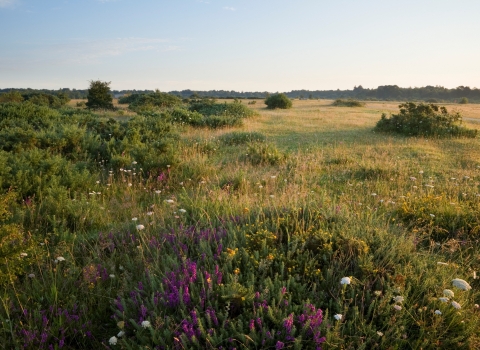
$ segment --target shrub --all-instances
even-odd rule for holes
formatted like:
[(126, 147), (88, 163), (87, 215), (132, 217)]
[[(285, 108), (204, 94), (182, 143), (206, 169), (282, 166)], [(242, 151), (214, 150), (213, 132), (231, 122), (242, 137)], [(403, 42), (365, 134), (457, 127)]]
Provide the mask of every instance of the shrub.
[(0, 94), (0, 103), (11, 102), (22, 102), (24, 99), (22, 95), (19, 92), (15, 91), (11, 91), (6, 93)]
[(468, 104), (469, 102), (468, 98), (464, 97), (462, 97), (459, 102), (459, 104)]
[(332, 104), (333, 106), (352, 107), (362, 107), (366, 105), (364, 104), (366, 103), (351, 99), (346, 100), (342, 99), (336, 99)]
[(86, 106), (90, 109), (114, 109), (112, 101), (113, 99), (110, 93), (110, 82), (103, 82), (97, 80), (97, 81), (90, 81), (90, 87), (88, 90), (87, 101)]
[(163, 109), (172, 108), (181, 105), (182, 103), (181, 99), (176, 96), (156, 90), (154, 93), (147, 94), (131, 95), (130, 100), (134, 101), (130, 103), (129, 108), (137, 112), (146, 110), (159, 109)]
[(292, 101), (284, 94), (275, 94), (270, 96), (265, 99), (265, 103), (269, 109), (274, 109), (278, 108), (283, 109), (288, 109), (292, 107)]
[(468, 129), (461, 126), (462, 116), (457, 112), (453, 113), (449, 113), (445, 107), (439, 107), (434, 104), (416, 104), (411, 102), (399, 104), (400, 113), (391, 115), (391, 117), (387, 119), (386, 114), (382, 114), (381, 120), (377, 122), (375, 129), (377, 131), (392, 133), (396, 133), (408, 136), (422, 136), (445, 137), (465, 137), (474, 138), (477, 134), (477, 130)]
[(248, 147), (247, 159), (254, 165), (277, 165), (282, 163), (286, 160), (287, 156), (279, 151), (274, 145), (253, 142)]

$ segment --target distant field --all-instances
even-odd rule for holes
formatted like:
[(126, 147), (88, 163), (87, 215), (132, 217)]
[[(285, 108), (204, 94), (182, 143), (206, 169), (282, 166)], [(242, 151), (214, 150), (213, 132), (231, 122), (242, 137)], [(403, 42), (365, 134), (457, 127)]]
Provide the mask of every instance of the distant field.
[[(480, 139), (442, 139), (410, 138), (372, 132), (382, 113), (398, 112), (398, 102), (367, 102), (365, 108), (335, 107), (327, 100), (295, 100), (290, 110), (267, 110), (262, 100), (251, 106), (259, 115), (243, 120), (243, 126), (216, 129), (198, 128), (177, 124), (165, 126), (152, 117), (133, 118), (121, 140), (121, 125), (109, 126), (108, 117), (125, 123), (136, 115), (133, 111), (95, 113), (97, 135), (76, 139), (67, 155), (79, 174), (62, 173), (71, 188), (60, 190), (60, 180), (48, 178), (50, 188), (41, 188), (41, 181), (34, 177), (43, 192), (19, 199), (20, 205), (12, 205), (15, 223), (34, 235), (35, 247), (28, 256), (35, 257), (16, 281), (7, 283), (0, 297), (0, 348), (24, 347), (31, 349), (65, 345), (69, 348), (228, 349), (405, 349), (480, 349), (480, 278), (479, 236), (480, 232)], [(480, 129), (480, 105), (451, 105), (446, 107), (463, 113), (467, 127)], [(79, 126), (66, 126), (63, 135), (80, 135)], [(61, 163), (57, 158), (42, 169), (49, 172)], [(112, 163), (101, 163), (110, 156), (112, 151)], [(40, 157), (33, 151), (24, 157)]]

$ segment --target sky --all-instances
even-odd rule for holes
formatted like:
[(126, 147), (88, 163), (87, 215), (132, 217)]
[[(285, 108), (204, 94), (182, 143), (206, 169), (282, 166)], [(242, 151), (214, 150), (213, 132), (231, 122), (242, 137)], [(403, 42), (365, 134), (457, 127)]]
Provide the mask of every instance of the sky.
[(480, 0), (406, 0), (396, 1), (374, 0), (169, 0), (0, 0), (0, 88), (40, 88), (53, 89), (66, 88), (87, 89), (91, 80), (109, 81), (113, 90), (134, 89), (185, 90), (288, 91), (301, 89), (314, 90), (349, 89), (361, 85), (365, 88), (375, 88), (380, 85), (397, 85), (401, 87), (440, 86), (454, 88), (461, 85), (480, 88)]

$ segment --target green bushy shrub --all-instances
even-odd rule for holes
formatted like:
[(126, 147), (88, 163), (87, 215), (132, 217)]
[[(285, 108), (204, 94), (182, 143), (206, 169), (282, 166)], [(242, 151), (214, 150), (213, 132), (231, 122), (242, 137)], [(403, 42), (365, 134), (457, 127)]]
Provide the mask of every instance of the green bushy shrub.
[(275, 108), (284, 109), (288, 109), (292, 107), (292, 102), (285, 94), (279, 93), (281, 94), (275, 94), (270, 96), (265, 99), (265, 103), (269, 109), (277, 109)]
[(453, 137), (465, 137), (474, 138), (477, 134), (477, 130), (467, 129), (461, 125), (462, 116), (457, 112), (453, 113), (449, 113), (445, 107), (440, 107), (434, 104), (416, 104), (411, 102), (399, 104), (400, 113), (396, 114), (392, 114), (390, 118), (387, 118), (386, 114), (382, 114), (381, 120), (378, 121), (375, 128), (376, 131), (401, 134), (407, 136)]
[(277, 165), (282, 163), (286, 160), (287, 156), (278, 150), (274, 145), (263, 143), (254, 142), (254, 143), (249, 144), (246, 158), (254, 165)]
[(346, 100), (342, 99), (336, 99), (332, 104), (333, 106), (352, 107), (362, 107), (366, 105), (364, 104), (366, 103), (351, 99)]
[(132, 101), (129, 106), (130, 109), (138, 112), (151, 110), (154, 109), (164, 109), (173, 108), (181, 105), (182, 101), (179, 97), (166, 93), (161, 92), (157, 89), (154, 93), (133, 95), (127, 99)]
[(11, 102), (20, 102), (24, 101), (24, 97), (17, 91), (11, 91), (6, 93), (0, 94), (0, 103)]
[(460, 99), (459, 104), (468, 104), (469, 102), (468, 98), (464, 97)]

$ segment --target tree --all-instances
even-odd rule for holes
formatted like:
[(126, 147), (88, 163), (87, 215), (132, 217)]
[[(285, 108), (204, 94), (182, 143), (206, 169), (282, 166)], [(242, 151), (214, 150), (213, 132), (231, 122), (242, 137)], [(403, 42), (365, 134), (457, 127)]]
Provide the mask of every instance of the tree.
[(280, 94), (275, 94), (270, 96), (266, 98), (265, 103), (269, 109), (274, 109), (278, 108), (283, 109), (287, 109), (292, 107), (292, 102), (285, 94), (279, 93)]
[(88, 88), (87, 100), (88, 100), (86, 104), (87, 108), (92, 109), (114, 109), (112, 101), (113, 99), (110, 93), (110, 88), (109, 86), (111, 82), (103, 82), (98, 80), (96, 81), (91, 81), (89, 90)]

